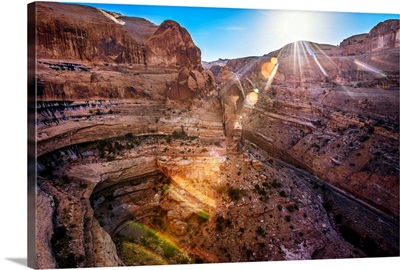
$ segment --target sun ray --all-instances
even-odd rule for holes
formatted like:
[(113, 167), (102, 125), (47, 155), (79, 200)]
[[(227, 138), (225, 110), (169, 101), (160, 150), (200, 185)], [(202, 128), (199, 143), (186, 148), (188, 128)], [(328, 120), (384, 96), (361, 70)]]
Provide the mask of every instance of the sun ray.
[(319, 45), (314, 43), (313, 46), (314, 47), (317, 49), (318, 53), (323, 54), (321, 55), (325, 56), (324, 62), (325, 60), (326, 58), (332, 65), (337, 66), (337, 63), (334, 61), (333, 61), (332, 57), (328, 56), (325, 51), (321, 49)]
[(237, 74), (238, 74), (240, 78), (250, 70), (257, 64), (259, 60), (258, 58), (255, 58), (253, 59), (248, 63), (242, 67), (237, 70), (236, 73)]
[(380, 76), (381, 77), (386, 77), (386, 74), (382, 71), (372, 66), (361, 61), (357, 59), (355, 59), (354, 62), (357, 66), (363, 70), (368, 71), (372, 73), (374, 73)]
[(277, 72), (279, 66), (279, 62), (277, 62), (269, 77), (265, 87), (264, 89), (265, 93), (271, 86), (274, 78)]
[(297, 41), (299, 42), (296, 42), (298, 48), (296, 53), (299, 60), (298, 67), (300, 74), (300, 82), (304, 82), (305, 81), (304, 76), (305, 71), (310, 68), (310, 62), (307, 56), (306, 50), (304, 44), (305, 43), (301, 41)]
[(304, 45), (306, 49), (308, 54), (311, 56), (312, 56), (313, 59), (325, 77), (329, 77), (328, 76), (325, 70), (320, 63), (315, 53), (310, 46), (308, 42), (303, 42)]

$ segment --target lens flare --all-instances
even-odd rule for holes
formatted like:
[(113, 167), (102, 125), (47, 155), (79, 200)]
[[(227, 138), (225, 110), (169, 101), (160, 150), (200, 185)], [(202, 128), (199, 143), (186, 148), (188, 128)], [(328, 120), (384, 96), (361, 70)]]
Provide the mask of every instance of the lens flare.
[(226, 157), (220, 153), (222, 151), (219, 151), (213, 147), (210, 151), (210, 155), (214, 157), (214, 160), (219, 162), (220, 163), (224, 163), (226, 161)]
[(270, 62), (266, 62), (262, 65), (261, 70), (262, 75), (267, 79), (270, 77), (275, 67), (278, 62), (278, 59), (276, 57), (272, 57), (274, 58), (271, 58)]
[(380, 70), (372, 66), (360, 61), (356, 59), (355, 58), (354, 63), (362, 69), (373, 73), (377, 74), (382, 77), (386, 77), (386, 74)]
[(272, 72), (271, 73), (270, 77), (269, 77), (265, 87), (264, 90), (267, 91), (271, 86), (274, 78), (277, 72), (279, 65), (279, 63), (277, 63), (274, 68)]
[[(202, 191), (194, 187), (187, 182), (184, 178), (179, 175), (176, 175), (172, 177), (171, 178), (175, 184), (176, 183), (180, 188), (184, 190), (192, 196), (199, 200), (201, 202), (215, 209), (216, 205), (216, 204), (215, 200), (209, 197), (208, 198), (207, 192), (206, 190)], [(180, 197), (182, 197), (182, 201), (185, 201), (183, 197), (177, 192), (175, 192), (174, 195)], [(195, 208), (196, 212), (200, 209)], [(174, 191), (175, 190), (171, 189), (173, 193)]]
[(245, 104), (246, 105), (251, 106), (249, 107), (255, 106), (258, 101), (258, 95), (259, 91), (257, 88), (255, 89), (246, 95)]
[(308, 42), (304, 42), (303, 40), (303, 43), (309, 55), (313, 57), (314, 60), (318, 66), (320, 70), (324, 75), (326, 77), (328, 76), (325, 70), (321, 65), (316, 55), (312, 49), (309, 45)]

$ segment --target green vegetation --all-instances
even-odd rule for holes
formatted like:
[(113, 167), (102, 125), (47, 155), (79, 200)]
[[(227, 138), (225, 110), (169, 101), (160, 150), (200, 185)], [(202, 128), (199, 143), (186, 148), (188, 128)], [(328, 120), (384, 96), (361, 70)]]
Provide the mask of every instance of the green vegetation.
[(121, 249), (121, 259), (128, 265), (165, 265), (169, 263), (167, 261), (157, 254), (146, 248), (141, 245), (126, 241), (123, 241)]
[(268, 182), (267, 183), (266, 181), (262, 183), (262, 186), (266, 188), (270, 188), (271, 187)]
[(80, 183), (79, 186), (79, 188), (84, 189), (86, 189), (88, 186), (88, 184), (84, 183)]
[(55, 228), (54, 233), (51, 240), (51, 245), (60, 268), (77, 268), (78, 264), (84, 261), (84, 256), (79, 254), (78, 256), (69, 250), (70, 243), (73, 237), (69, 236), (67, 228), (64, 226), (60, 226)]
[(55, 178), (54, 183), (53, 181), (53, 185), (56, 187), (63, 188), (69, 187), (67, 186), (71, 185), (72, 181), (67, 175), (62, 175), (62, 177), (60, 178)]
[[(192, 263), (192, 259), (174, 243), (159, 232), (149, 228), (139, 223), (132, 221), (128, 221), (127, 225), (131, 227), (136, 233), (132, 234), (132, 237), (129, 237), (122, 239), (121, 252), (123, 254), (122, 258), (127, 264), (134, 265), (138, 265), (138, 262), (143, 262), (142, 260), (146, 261), (145, 263), (140, 265), (175, 263), (184, 264)], [(160, 247), (163, 254), (159, 254)], [(141, 234), (140, 238), (137, 237)]]
[(122, 151), (126, 149), (131, 149), (139, 145), (140, 145), (140, 139), (136, 136), (131, 133), (128, 133), (121, 137), (112, 138), (108, 139), (101, 140), (96, 142), (96, 147), (99, 152), (99, 153), (100, 158), (107, 158), (108, 161), (111, 161), (115, 159), (115, 156), (119, 155), (121, 151)]
[(365, 134), (361, 136), (360, 136), (358, 140), (360, 141), (358, 142), (364, 142), (368, 140), (369, 138), (370, 140), (370, 135)]
[(281, 188), (282, 186), (282, 184), (278, 182), (274, 179), (274, 180), (271, 185), (272, 185), (273, 188), (278, 189), (276, 188)]
[(331, 211), (333, 207), (332, 206), (329, 201), (325, 201), (325, 199), (322, 204), (325, 209), (325, 210), (330, 211)]
[(162, 189), (164, 192), (170, 189), (170, 186), (167, 184), (165, 184), (162, 188)]
[(201, 224), (209, 220), (210, 216), (209, 212), (207, 212), (209, 211), (204, 209), (202, 210), (201, 211), (196, 213), (198, 222)]
[(297, 205), (292, 205), (294, 204), (286, 206), (286, 209), (291, 213), (295, 212), (294, 211), (299, 209)]
[(172, 136), (175, 139), (180, 139), (187, 140), (189, 138), (183, 127), (184, 126), (181, 126), (181, 130), (177, 130), (173, 131)]
[(188, 135), (184, 129), (184, 128), (182, 125), (180, 130), (174, 130), (171, 135), (167, 135), (165, 138), (165, 140), (168, 144), (172, 142), (173, 139), (188, 140), (192, 140), (198, 137), (192, 136), (188, 136)]
[(260, 226), (259, 225), (256, 231), (256, 233), (260, 235), (264, 235), (265, 232), (264, 229)]
[(265, 182), (261, 185), (264, 187), (260, 187), (260, 185), (256, 184), (255, 187), (255, 191), (262, 197), (258, 198), (261, 200), (259, 201), (265, 201), (266, 203), (269, 199), (269, 195), (268, 197), (266, 189), (267, 185), (269, 188), (269, 184), (266, 182)]
[(222, 216), (218, 215), (216, 219), (216, 230), (219, 231), (223, 231), (225, 227), (225, 220)]
[(240, 189), (237, 189), (231, 186), (228, 186), (228, 195), (231, 200), (235, 201), (239, 200), (241, 196), (241, 192)]

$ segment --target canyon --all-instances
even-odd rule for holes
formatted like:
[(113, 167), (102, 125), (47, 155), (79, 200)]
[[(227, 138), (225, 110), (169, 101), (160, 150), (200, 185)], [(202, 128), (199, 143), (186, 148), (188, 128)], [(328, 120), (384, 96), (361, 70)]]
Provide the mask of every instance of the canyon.
[(382, 21), (367, 33), (350, 37), (337, 46), (299, 41), (262, 56), (223, 60), (207, 63), (201, 61), (201, 51), (194, 43), (189, 32), (176, 22), (169, 20), (157, 25), (145, 19), (129, 17), (87, 6), (39, 2), (32, 6), (37, 18), (34, 43), (36, 55), (35, 107), (36, 193), (36, 268), (59, 268), (291, 260), (399, 256), (399, 87), (400, 31), (399, 20)]

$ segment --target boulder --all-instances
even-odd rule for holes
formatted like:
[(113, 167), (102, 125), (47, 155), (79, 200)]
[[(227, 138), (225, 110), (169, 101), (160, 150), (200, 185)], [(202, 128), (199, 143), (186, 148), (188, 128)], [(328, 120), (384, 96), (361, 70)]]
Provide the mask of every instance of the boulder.
[(171, 222), (171, 229), (176, 235), (181, 236), (187, 233), (188, 225), (188, 224), (182, 221), (176, 219)]

